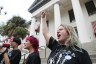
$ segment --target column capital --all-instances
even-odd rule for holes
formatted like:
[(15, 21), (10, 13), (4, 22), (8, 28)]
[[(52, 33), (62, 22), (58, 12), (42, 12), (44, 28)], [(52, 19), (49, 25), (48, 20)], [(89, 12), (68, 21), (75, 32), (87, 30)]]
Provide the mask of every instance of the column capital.
[(36, 16), (32, 16), (31, 19), (34, 18), (36, 18)]
[(59, 5), (60, 5), (60, 1), (57, 1), (57, 2), (52, 5), (58, 4)]
[(31, 17), (31, 21), (32, 19), (34, 23), (34, 20), (36, 22), (37, 21), (37, 17), (36, 16), (32, 16), (34, 17)]

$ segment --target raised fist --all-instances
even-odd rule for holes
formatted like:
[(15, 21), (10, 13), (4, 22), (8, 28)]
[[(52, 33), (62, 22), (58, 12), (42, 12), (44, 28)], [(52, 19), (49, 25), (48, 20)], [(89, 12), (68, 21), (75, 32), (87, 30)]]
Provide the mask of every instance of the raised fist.
[(42, 12), (41, 15), (42, 18), (46, 18), (46, 13), (44, 12)]

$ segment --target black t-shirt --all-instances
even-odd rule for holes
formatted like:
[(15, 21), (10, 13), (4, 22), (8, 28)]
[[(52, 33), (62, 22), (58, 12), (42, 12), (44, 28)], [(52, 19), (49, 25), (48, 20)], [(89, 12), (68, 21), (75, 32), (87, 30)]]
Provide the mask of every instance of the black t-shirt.
[(26, 63), (24, 64), (41, 64), (41, 60), (39, 54), (35, 52), (32, 52), (34, 53), (29, 54), (26, 60)]
[[(21, 51), (19, 49), (15, 49), (15, 50), (10, 51), (8, 54), (10, 61), (11, 64), (19, 64), (21, 57)], [(4, 52), (1, 54), (0, 55), (0, 64), (5, 64), (4, 61), (3, 59), (2, 61)], [(8, 50), (5, 51), (6, 53), (7, 51)]]
[(3, 62), (3, 53), (0, 53), (0, 64), (4, 63)]
[(92, 63), (88, 54), (87, 51), (83, 50), (85, 49), (81, 49), (77, 47), (75, 47), (79, 50), (77, 51), (73, 50), (71, 47), (67, 48), (66, 46), (58, 44), (58, 40), (57, 42), (53, 37), (50, 37), (48, 48), (51, 50), (51, 53), (48, 59), (47, 64), (92, 64)]
[(11, 64), (19, 64), (21, 57), (21, 51), (18, 49), (14, 49), (16, 50), (13, 50), (10, 52), (8, 54)]
[(0, 52), (0, 64), (4, 64), (3, 56), (5, 52), (8, 52), (8, 50), (7, 48), (4, 52)]

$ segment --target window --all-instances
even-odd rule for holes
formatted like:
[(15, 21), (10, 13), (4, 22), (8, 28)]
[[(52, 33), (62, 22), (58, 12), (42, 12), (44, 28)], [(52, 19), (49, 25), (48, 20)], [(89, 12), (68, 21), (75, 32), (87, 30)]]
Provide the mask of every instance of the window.
[(49, 20), (46, 21), (47, 25), (47, 26), (49, 30)]
[(96, 36), (96, 21), (94, 21), (93, 20), (92, 25), (94, 32), (95, 38)]
[(89, 16), (94, 14), (95, 12), (96, 14), (96, 8), (93, 1), (92, 0), (87, 2), (86, 1), (85, 5)]
[(74, 27), (75, 31), (78, 37), (78, 32), (77, 27)]
[(47, 20), (46, 23), (47, 23), (47, 27), (49, 27), (49, 20)]
[(70, 22), (74, 21), (75, 19), (73, 9), (72, 9), (68, 11), (69, 15)]

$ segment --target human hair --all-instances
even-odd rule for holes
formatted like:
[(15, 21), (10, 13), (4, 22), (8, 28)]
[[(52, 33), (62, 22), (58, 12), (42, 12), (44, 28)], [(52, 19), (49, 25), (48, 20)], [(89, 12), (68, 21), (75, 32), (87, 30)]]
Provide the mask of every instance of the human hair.
[(38, 52), (39, 44), (38, 39), (37, 38), (33, 36), (30, 36), (25, 39), (28, 40), (29, 40), (32, 45), (32, 46), (34, 50), (34, 52)]
[(63, 27), (64, 27), (64, 28), (68, 34), (68, 38), (66, 39), (65, 44), (67, 47), (70, 47), (74, 50), (79, 50), (75, 47), (77, 47), (81, 49), (81, 44), (76, 33), (75, 29), (71, 26), (63, 24), (59, 25)]
[(12, 41), (17, 43), (19, 46), (21, 43), (21, 39), (16, 37), (14, 37)]

